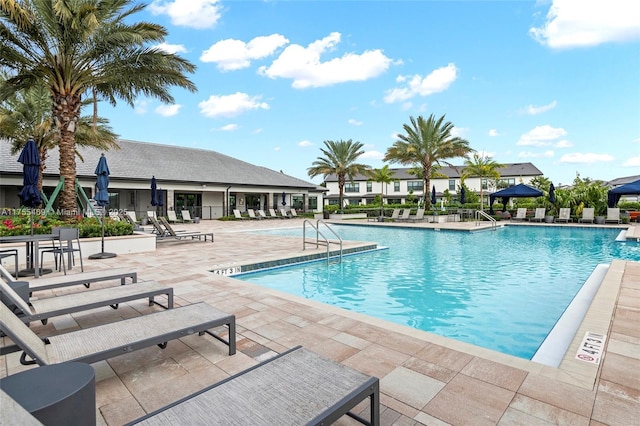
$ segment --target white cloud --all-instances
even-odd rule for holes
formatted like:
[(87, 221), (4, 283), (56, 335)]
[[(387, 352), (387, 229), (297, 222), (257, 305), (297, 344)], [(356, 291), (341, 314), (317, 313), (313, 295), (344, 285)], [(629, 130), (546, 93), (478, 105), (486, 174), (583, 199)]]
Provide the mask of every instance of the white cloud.
[(298, 143), (298, 146), (303, 147), (309, 147), (314, 145), (313, 143), (307, 140), (303, 140)]
[(410, 102), (404, 102), (401, 107), (402, 110), (405, 111), (409, 110), (413, 107), (413, 103), (409, 101)]
[(360, 158), (372, 159), (377, 160), (382, 160), (384, 156), (384, 154), (380, 152), (375, 150), (370, 150), (372, 151), (366, 151), (362, 154)]
[(229, 123), (231, 124), (228, 124), (219, 128), (220, 131), (234, 131), (238, 129), (239, 129), (239, 125), (234, 123)]
[(546, 20), (540, 28), (533, 27), (529, 30), (529, 34), (540, 43), (554, 49), (578, 47), (596, 46), (608, 42), (625, 42), (640, 39), (640, 17), (637, 0), (583, 0), (579, 1), (571, 0), (554, 0), (546, 16)]
[(145, 114), (149, 105), (149, 101), (145, 99), (139, 99), (134, 102), (134, 112), (138, 114)]
[(240, 40), (230, 39), (222, 40), (214, 44), (202, 53), (200, 60), (207, 63), (211, 62), (216, 63), (219, 69), (225, 71), (236, 70), (249, 67), (252, 60), (259, 59), (272, 55), (277, 49), (290, 42), (289, 40), (280, 34), (274, 34), (267, 36), (263, 36), (257, 37), (246, 43)]
[(575, 146), (570, 141), (564, 140), (563, 140), (556, 142), (554, 145), (554, 147), (559, 148), (569, 148)]
[(279, 152), (281, 149), (281, 147), (277, 146), (275, 148), (274, 146), (274, 151)]
[(320, 40), (310, 43), (306, 48), (300, 45), (294, 44), (287, 46), (276, 60), (268, 67), (264, 66), (259, 68), (259, 73), (270, 78), (288, 78), (293, 80), (292, 87), (299, 89), (314, 87), (322, 87), (352, 81), (364, 81), (378, 76), (388, 69), (392, 61), (383, 54), (379, 49), (366, 51), (362, 54), (346, 53), (341, 57), (337, 57), (324, 62), (321, 61), (321, 55), (327, 52), (335, 50), (341, 38), (341, 33), (334, 32)]
[(254, 109), (270, 109), (269, 105), (265, 102), (260, 102), (260, 96), (254, 96), (252, 97), (245, 93), (237, 92), (235, 94), (218, 96), (214, 95), (210, 96), (208, 100), (200, 102), (198, 105), (202, 114), (207, 117), (232, 117)]
[(550, 110), (556, 107), (557, 105), (557, 101), (553, 100), (550, 104), (540, 106), (528, 105), (525, 110), (527, 114), (532, 115), (536, 115)]
[(637, 157), (632, 157), (626, 160), (622, 165), (624, 167), (640, 167), (640, 156), (635, 156)]
[(497, 130), (495, 129), (490, 129), (488, 133), (489, 136), (494, 137), (499, 136), (499, 134)]
[(199, 29), (213, 28), (221, 17), (220, 13), (222, 9), (217, 0), (155, 0), (149, 5), (148, 10), (154, 15), (167, 15), (170, 17), (172, 24), (179, 26), (184, 26)]
[(262, 128), (258, 128), (254, 130), (253, 129), (252, 134), (257, 134), (262, 133), (263, 129)]
[(170, 44), (162, 42), (154, 47), (169, 54), (184, 53), (188, 52), (187, 51), (187, 50), (183, 45), (179, 44)]
[(614, 160), (614, 157), (608, 154), (584, 153), (573, 153), (569, 154), (566, 154), (560, 158), (560, 163), (583, 164), (591, 164), (601, 162), (610, 162)]
[(465, 135), (468, 133), (469, 129), (467, 128), (455, 127), (455, 126), (451, 129), (450, 133), (452, 137), (457, 137), (464, 138), (464, 134)]
[(417, 74), (412, 76), (400, 76), (395, 80), (399, 83), (406, 83), (406, 87), (396, 88), (387, 91), (384, 99), (386, 103), (392, 103), (405, 101), (415, 96), (428, 96), (446, 90), (457, 79), (458, 69), (452, 62), (446, 66), (436, 69), (426, 76), (424, 78)]
[(549, 158), (554, 156), (554, 151), (550, 150), (547, 151), (538, 153), (536, 153), (527, 151), (518, 153), (518, 157), (523, 158)]
[(552, 145), (553, 141), (567, 134), (567, 132), (562, 128), (554, 128), (548, 125), (544, 125), (542, 126), (538, 126), (526, 133), (522, 135), (516, 144), (520, 146), (537, 146), (539, 147)]
[(183, 106), (178, 104), (168, 105), (163, 104), (156, 107), (155, 112), (160, 115), (167, 117), (173, 116), (178, 114), (179, 110), (179, 109)]
[(349, 124), (357, 126), (361, 126), (363, 123), (364, 122), (353, 119), (349, 119), (348, 122)]

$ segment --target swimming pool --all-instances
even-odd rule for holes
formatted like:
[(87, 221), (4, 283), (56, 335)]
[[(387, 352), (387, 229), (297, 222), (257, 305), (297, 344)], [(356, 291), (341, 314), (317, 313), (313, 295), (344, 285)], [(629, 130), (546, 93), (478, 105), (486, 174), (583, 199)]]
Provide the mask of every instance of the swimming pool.
[[(344, 225), (331, 225), (344, 240), (373, 241), (389, 249), (344, 257), (342, 263), (322, 261), (234, 276), (239, 279), (361, 313), (520, 357), (530, 359), (598, 263), (609, 263), (613, 258), (640, 261), (640, 244), (614, 241), (620, 230), (567, 227), (508, 226), (493, 232), (470, 232)], [(302, 236), (300, 227), (260, 232), (281, 235)]]

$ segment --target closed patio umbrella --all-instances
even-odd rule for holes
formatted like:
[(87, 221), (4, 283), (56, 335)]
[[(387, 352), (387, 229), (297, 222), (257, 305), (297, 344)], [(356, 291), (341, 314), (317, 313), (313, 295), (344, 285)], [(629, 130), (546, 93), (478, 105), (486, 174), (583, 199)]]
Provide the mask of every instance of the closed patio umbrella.
[(151, 183), (151, 204), (152, 206), (156, 206), (158, 205), (157, 196), (157, 184), (155, 176), (152, 176)]
[(97, 177), (96, 185), (97, 189), (96, 195), (94, 197), (97, 205), (101, 207), (102, 216), (101, 221), (101, 253), (94, 254), (89, 256), (89, 259), (100, 259), (116, 257), (116, 253), (109, 253), (104, 251), (104, 228), (106, 213), (106, 208), (109, 204), (109, 196), (108, 189), (110, 172), (107, 164), (106, 157), (102, 154), (94, 173)]
[(549, 189), (549, 193), (548, 197), (551, 204), (555, 203), (556, 200), (555, 195), (555, 188), (553, 184), (554, 183), (551, 183)]
[(435, 205), (436, 203), (436, 192), (435, 185), (433, 185), (431, 195), (431, 199), (430, 201), (432, 205)]
[(466, 200), (466, 191), (464, 186), (462, 186), (460, 190), (460, 204), (465, 204)]
[(283, 190), (282, 197), (282, 205), (283, 207), (286, 206), (287, 202), (286, 204), (286, 194)]

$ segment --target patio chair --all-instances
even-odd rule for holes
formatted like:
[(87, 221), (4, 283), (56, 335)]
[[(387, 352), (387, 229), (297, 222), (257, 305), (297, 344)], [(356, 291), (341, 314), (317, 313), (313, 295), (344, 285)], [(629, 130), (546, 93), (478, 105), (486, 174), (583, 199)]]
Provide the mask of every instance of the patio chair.
[(534, 217), (530, 218), (530, 221), (536, 221), (540, 222), (544, 221), (546, 213), (546, 209), (544, 208), (536, 208)]
[(182, 210), (181, 213), (182, 218), (183, 222), (193, 222), (193, 219), (191, 218), (189, 210)]
[(267, 219), (271, 218), (269, 215), (268, 217), (264, 211), (264, 210), (261, 209), (257, 211), (258, 215), (261, 219)]
[(289, 215), (290, 214), (292, 218), (298, 217), (297, 212), (295, 208), (291, 208), (289, 211)]
[(257, 216), (256, 215), (254, 210), (252, 209), (247, 209), (247, 212), (250, 219), (262, 219), (261, 217)]
[(400, 213), (400, 209), (398, 208), (394, 208), (392, 212), (392, 214), (390, 218), (391, 220), (395, 220), (399, 218)]
[[(0, 260), (5, 258), (14, 257), (14, 275), (17, 279), (19, 271), (18, 253), (18, 249), (2, 249), (4, 250), (0, 250)], [(0, 262), (0, 267), (2, 267), (1, 263)], [(7, 273), (8, 275), (8, 270)]]
[(154, 211), (147, 211), (147, 218), (149, 219), (153, 218), (157, 218), (156, 212)]
[(249, 218), (247, 217), (243, 217), (239, 209), (234, 209), (233, 211), (235, 219), (245, 220)]
[[(145, 298), (149, 298), (149, 306), (156, 304), (167, 309), (173, 308), (173, 288), (150, 281), (129, 285), (105, 288), (68, 294), (42, 299), (29, 299), (25, 301), (8, 283), (0, 279), (0, 287), (3, 297), (24, 322), (40, 321), (45, 325), (50, 318), (71, 313), (80, 312), (96, 308), (109, 306), (114, 309), (118, 309), (120, 303)], [(156, 302), (154, 298), (161, 295), (167, 295), (167, 305)]]
[(594, 214), (595, 208), (583, 208), (582, 215), (582, 217), (577, 220), (581, 223), (586, 222), (594, 223)]
[(129, 212), (125, 212), (119, 214), (121, 221), (123, 221), (132, 225), (135, 232), (136, 231), (141, 231), (144, 229), (132, 218), (135, 217), (135, 212), (133, 212), (133, 216), (127, 213)]
[[(42, 339), (25, 324), (4, 305), (0, 303), (0, 330), (8, 336), (15, 345), (9, 348), (2, 348), (8, 351), (23, 351), (19, 361), (24, 365), (49, 365), (70, 361), (93, 363), (156, 345), (164, 350), (169, 341), (195, 334), (202, 335), (206, 333), (228, 345), (230, 356), (236, 353), (235, 330), (235, 316), (221, 311), (203, 302), (135, 317), (49, 337)], [(228, 327), (228, 339), (219, 336), (210, 330), (219, 327)]]
[(511, 220), (525, 220), (526, 218), (527, 209), (525, 208), (518, 208), (515, 216), (513, 216)]
[(135, 210), (131, 211), (127, 211), (123, 213), (128, 216), (129, 216), (134, 224), (138, 224), (139, 223)]
[(620, 209), (618, 208), (608, 208), (607, 211), (607, 215), (605, 219), (605, 223), (615, 223), (620, 224), (621, 222), (620, 213)]
[(560, 208), (559, 210), (559, 214), (558, 218), (555, 219), (556, 222), (565, 222), (567, 223), (571, 221), (570, 213), (571, 209), (569, 208)]
[[(365, 374), (325, 358), (305, 348), (297, 347), (287, 351), (134, 421), (128, 425), (206, 424), (212, 425), (243, 424), (259, 425), (304, 424), (322, 425), (332, 424), (347, 415), (364, 424), (380, 425), (380, 413), (379, 379)], [(349, 411), (368, 399), (369, 408), (368, 420)]]
[(181, 222), (178, 218), (175, 211), (173, 210), (168, 210), (167, 213), (167, 217), (168, 221), (172, 223)]
[(275, 209), (272, 208), (268, 210), (269, 212), (269, 213), (268, 217), (273, 218), (283, 219), (284, 218), (283, 216), (279, 216), (276, 212)]
[(209, 237), (213, 243), (214, 239), (214, 235), (213, 232), (205, 233), (207, 232), (192, 232), (179, 230), (179, 231), (174, 230), (172, 227), (164, 217), (159, 218), (161, 224), (163, 225), (167, 232), (168, 236), (181, 240), (182, 239), (188, 239), (186, 238), (202, 240), (204, 238), (205, 243)]
[(410, 216), (411, 209), (407, 208), (405, 209), (404, 209), (402, 213), (402, 214), (395, 220), (399, 222), (402, 221), (408, 221)]
[(75, 252), (79, 254), (81, 269), (83, 272), (83, 261), (78, 228), (60, 228), (57, 243), (52, 248), (40, 250), (40, 265), (43, 265), (43, 257), (45, 253), (50, 253), (54, 255), (55, 263), (57, 270), (63, 269), (65, 276), (67, 272), (65, 257), (68, 257), (70, 263), (69, 268), (70, 270), (75, 263)]
[(280, 211), (280, 217), (283, 218), (289, 219), (293, 217), (291, 216), (290, 216), (284, 208), (281, 208)]
[(410, 216), (409, 220), (413, 222), (415, 222), (424, 221), (424, 217), (425, 209), (423, 208), (418, 208), (415, 216)]
[[(133, 283), (137, 283), (137, 272), (124, 268), (114, 268), (110, 269), (79, 273), (70, 275), (63, 275), (34, 279), (30, 281), (26, 281), (22, 279), (19, 282), (28, 282), (29, 292), (54, 289), (55, 288), (83, 285), (88, 289), (91, 283), (114, 280), (120, 280), (121, 285), (125, 285), (128, 278)], [(18, 282), (13, 279), (7, 270), (0, 265), (0, 276), (4, 277), (7, 283)]]
[(152, 225), (153, 226), (152, 233), (153, 233), (157, 234), (157, 238), (161, 239), (169, 236), (168, 231), (164, 228), (162, 226), (159, 221), (155, 218), (153, 217), (149, 217), (149, 221)]

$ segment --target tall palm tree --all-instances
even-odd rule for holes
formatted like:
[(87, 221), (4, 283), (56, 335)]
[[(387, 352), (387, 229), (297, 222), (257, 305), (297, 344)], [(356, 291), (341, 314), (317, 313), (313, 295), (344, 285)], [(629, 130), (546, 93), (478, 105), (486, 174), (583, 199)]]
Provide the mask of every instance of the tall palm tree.
[(357, 174), (367, 174), (370, 169), (367, 165), (355, 162), (364, 152), (362, 143), (349, 139), (348, 141), (341, 140), (337, 141), (328, 140), (324, 142), (325, 148), (320, 148), (324, 156), (318, 158), (312, 163), (312, 167), (308, 168), (308, 174), (311, 178), (321, 175), (325, 177), (334, 174), (338, 177), (340, 210), (343, 208), (343, 201), (344, 187), (347, 177), (352, 181)]
[[(29, 138), (33, 138), (37, 145), (41, 161), (38, 185), (38, 189), (42, 193), (42, 181), (49, 150), (57, 146), (56, 130), (53, 125), (51, 102), (51, 98), (48, 90), (43, 83), (16, 93), (0, 103), (0, 138), (6, 139), (11, 145), (11, 153), (16, 154), (21, 151)], [(97, 116), (94, 127), (94, 118), (90, 116), (81, 116), (76, 134), (76, 145), (81, 146), (92, 146), (104, 150), (120, 149), (116, 141), (118, 136), (110, 128), (106, 119)], [(80, 154), (76, 154), (81, 158)]]
[(395, 175), (395, 172), (389, 169), (389, 165), (385, 165), (379, 169), (375, 169), (371, 170), (369, 174), (370, 176), (369, 180), (381, 184), (381, 204), (380, 215), (383, 216), (384, 196), (384, 190), (386, 186), (395, 180), (397, 180), (392, 177)]
[(79, 126), (81, 104), (85, 96), (96, 101), (103, 99), (115, 106), (117, 99), (121, 99), (131, 106), (139, 94), (157, 98), (166, 103), (175, 101), (168, 89), (174, 85), (194, 92), (197, 87), (183, 74), (194, 72), (195, 66), (186, 60), (149, 45), (161, 43), (167, 34), (166, 29), (159, 25), (145, 22), (131, 23), (132, 15), (144, 9), (145, 4), (135, 4), (130, 0), (0, 0), (0, 30), (4, 42), (0, 44), (0, 67), (9, 72), (9, 78), (0, 85), (0, 101), (44, 82), (52, 99), (52, 117), (57, 134), (60, 157), (60, 175), (66, 179), (60, 199), (60, 208), (70, 217), (75, 210), (76, 144), (76, 132)]
[[(453, 123), (444, 121), (445, 115), (437, 119), (432, 113), (426, 120), (421, 115), (417, 119), (410, 117), (411, 124), (403, 124), (404, 134), (397, 134), (398, 139), (387, 151), (383, 160), (421, 168), (422, 172), (424, 192), (428, 191), (433, 173), (434, 166), (451, 165), (447, 160), (459, 157), (463, 157), (472, 151), (467, 140), (452, 135)], [(425, 196), (425, 202), (426, 210), (430, 209), (430, 198)]]
[(466, 159), (464, 163), (465, 167), (462, 173), (463, 180), (469, 177), (478, 177), (481, 179), (480, 188), (480, 202), (481, 206), (480, 210), (483, 210), (483, 200), (484, 202), (482, 179), (500, 179), (500, 174), (499, 169), (504, 167), (504, 165), (494, 161), (492, 157), (478, 154), (479, 153), (474, 153), (472, 157)]

